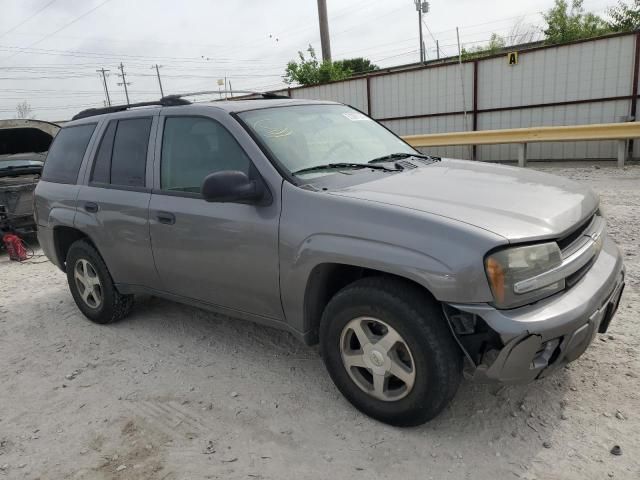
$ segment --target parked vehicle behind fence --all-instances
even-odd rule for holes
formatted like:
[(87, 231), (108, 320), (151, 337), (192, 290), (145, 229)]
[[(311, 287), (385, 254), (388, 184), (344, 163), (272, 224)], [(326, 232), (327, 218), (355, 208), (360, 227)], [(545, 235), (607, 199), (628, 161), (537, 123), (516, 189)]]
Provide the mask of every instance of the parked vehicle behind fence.
[(464, 373), (476, 381), (526, 382), (541, 378), (580, 356), (598, 332), (605, 332), (616, 310), (625, 283), (621, 254), (606, 232), (597, 197), (589, 188), (568, 180), (530, 170), (425, 156), (361, 112), (337, 103), (276, 98), (192, 104), (175, 95), (150, 107), (119, 107), (82, 112), (62, 129), (49, 152), (36, 193), (37, 234), (45, 254), (65, 272), (77, 307), (93, 322), (108, 323), (123, 318), (131, 309), (134, 294), (152, 294), (286, 330), (310, 345), (320, 343), (322, 358), (336, 386), (353, 405), (372, 417), (394, 425), (417, 425), (437, 416), (454, 396)]

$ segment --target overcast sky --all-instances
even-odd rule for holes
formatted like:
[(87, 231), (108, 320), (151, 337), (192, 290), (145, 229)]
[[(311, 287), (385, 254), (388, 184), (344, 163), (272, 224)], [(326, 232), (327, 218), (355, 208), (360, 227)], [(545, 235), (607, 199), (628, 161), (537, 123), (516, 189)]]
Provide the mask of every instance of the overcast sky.
[[(320, 53), (316, 0), (0, 0), (0, 118), (14, 118), (18, 102), (27, 100), (38, 119), (65, 120), (83, 108), (102, 105), (105, 98), (100, 76), (94, 70), (101, 68), (110, 70), (107, 81), (112, 103), (126, 103), (117, 67), (122, 61), (128, 83), (131, 102), (158, 99), (159, 89), (152, 65), (159, 64), (165, 94), (188, 91), (218, 89), (217, 80), (226, 76), (234, 89), (273, 89), (281, 85), (285, 64), (310, 44)], [(365, 56), (383, 67), (418, 61), (418, 37), (417, 14), (412, 0), (327, 0), (333, 59)], [(553, 0), (432, 0), (424, 31), (428, 58), (436, 58), (435, 39), (439, 41), (444, 56), (457, 53), (455, 26), (460, 26), (461, 42), (470, 47), (485, 43), (493, 32), (506, 36), (513, 35), (514, 25), (520, 24), (519, 32), (536, 32), (543, 23), (540, 13), (553, 5)], [(585, 9), (602, 13), (615, 0), (584, 0)]]

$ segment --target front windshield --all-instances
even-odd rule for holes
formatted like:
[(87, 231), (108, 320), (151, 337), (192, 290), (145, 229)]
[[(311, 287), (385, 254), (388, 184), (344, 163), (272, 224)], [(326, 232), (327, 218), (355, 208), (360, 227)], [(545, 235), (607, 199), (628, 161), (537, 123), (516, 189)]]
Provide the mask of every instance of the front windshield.
[[(289, 172), (296, 172), (303, 169), (334, 163), (365, 163), (379, 157), (396, 153), (417, 154), (415, 150), (377, 123), (361, 113), (349, 107), (341, 105), (323, 105), (319, 104), (269, 108), (244, 112), (239, 115)], [(326, 175), (334, 172), (328, 171), (316, 172), (312, 175)]]

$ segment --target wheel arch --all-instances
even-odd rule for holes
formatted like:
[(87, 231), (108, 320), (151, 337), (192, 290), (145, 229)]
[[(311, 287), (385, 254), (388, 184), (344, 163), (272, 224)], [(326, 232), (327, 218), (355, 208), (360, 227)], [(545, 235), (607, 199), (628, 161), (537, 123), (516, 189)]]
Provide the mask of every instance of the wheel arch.
[(303, 321), (305, 342), (309, 345), (316, 345), (319, 340), (319, 327), (322, 315), (328, 303), (335, 294), (348, 285), (364, 277), (381, 276), (401, 282), (412, 288), (418, 289), (435, 301), (435, 296), (427, 287), (410, 278), (382, 270), (355, 265), (328, 262), (316, 265), (312, 270), (307, 281), (304, 296)]
[(66, 272), (66, 260), (69, 249), (73, 243), (79, 240), (85, 240), (88, 242), (99, 252), (94, 241), (84, 232), (75, 227), (60, 225), (53, 228), (53, 236), (56, 259), (61, 269)]

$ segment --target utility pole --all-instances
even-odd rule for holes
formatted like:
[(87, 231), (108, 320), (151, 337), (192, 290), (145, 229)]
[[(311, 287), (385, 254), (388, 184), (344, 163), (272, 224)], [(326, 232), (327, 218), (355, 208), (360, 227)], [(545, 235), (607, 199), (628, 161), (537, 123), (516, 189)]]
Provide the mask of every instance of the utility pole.
[(100, 68), (102, 69), (96, 70), (96, 72), (101, 73), (102, 77), (104, 90), (105, 92), (106, 102), (107, 106), (111, 106), (111, 103), (107, 85), (106, 80), (106, 73), (110, 71), (111, 70), (105, 70), (104, 68)]
[(425, 52), (423, 39), (422, 22), (422, 14), (425, 14), (429, 12), (429, 2), (422, 0), (414, 0), (415, 6), (418, 13), (419, 33), (420, 60), (420, 64), (425, 62)]
[(328, 18), (327, 11), (326, 0), (317, 0), (319, 20), (321, 42), (322, 56), (323, 61), (331, 61), (330, 34), (329, 36)]
[(122, 82), (117, 84), (119, 85), (123, 85), (124, 87), (127, 104), (128, 105), (130, 104), (127, 86), (131, 84), (126, 81), (126, 78), (122, 62), (121, 63), (119, 67), (118, 67), (121, 73), (122, 74), (117, 74), (122, 78)]
[(163, 89), (159, 72), (159, 68), (162, 67), (157, 64), (156, 65), (151, 67), (151, 68), (155, 68), (159, 85), (161, 96), (162, 97), (164, 97)]

